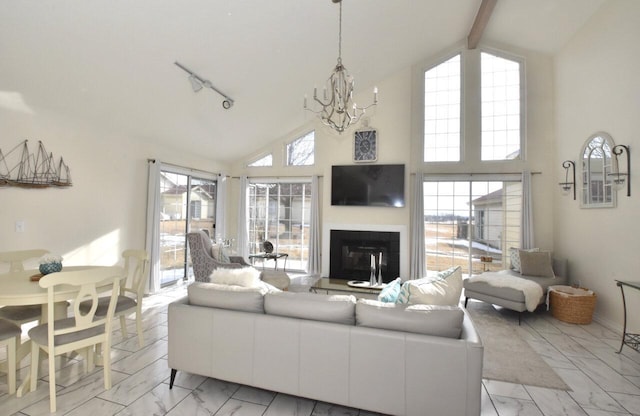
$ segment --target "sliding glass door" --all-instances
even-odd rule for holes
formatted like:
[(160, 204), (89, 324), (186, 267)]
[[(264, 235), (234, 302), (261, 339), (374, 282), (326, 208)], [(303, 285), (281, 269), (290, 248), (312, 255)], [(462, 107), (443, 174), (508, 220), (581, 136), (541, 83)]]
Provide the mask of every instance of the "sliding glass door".
[(287, 263), (287, 269), (301, 271), (306, 269), (309, 255), (309, 233), (311, 198), (311, 182), (286, 182), (271, 181), (259, 182), (255, 181), (249, 185), (249, 232), (250, 254), (254, 254), (264, 251), (263, 246), (264, 241), (270, 241), (274, 248), (274, 252), (288, 254)]
[(426, 180), (423, 186), (424, 196), (425, 246), (426, 270), (442, 270), (454, 266), (461, 266), (464, 273), (469, 274), (492, 270), (500, 270), (508, 267), (508, 251), (510, 247), (520, 247), (520, 234), (522, 189), (520, 181), (476, 180)]
[(215, 179), (196, 177), (190, 174), (177, 171), (162, 170), (160, 177), (160, 191), (161, 195), (160, 214), (160, 281), (162, 286), (169, 285), (181, 279), (187, 279), (193, 275), (188, 254), (186, 238), (186, 233), (192, 230), (206, 230), (210, 236), (214, 236), (215, 218), (216, 190), (217, 183)]

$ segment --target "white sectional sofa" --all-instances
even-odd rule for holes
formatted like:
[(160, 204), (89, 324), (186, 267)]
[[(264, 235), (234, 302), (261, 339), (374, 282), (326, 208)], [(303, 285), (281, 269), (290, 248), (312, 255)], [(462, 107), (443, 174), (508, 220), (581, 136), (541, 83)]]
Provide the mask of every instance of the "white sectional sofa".
[(274, 292), (258, 288), (223, 287), (214, 283), (197, 283), (189, 287), (188, 296), (171, 304), (168, 311), (169, 363), (172, 387), (177, 370), (279, 392), (386, 414), (403, 415), (480, 416), (483, 345), (466, 311), (458, 306), (399, 305), (355, 298), (349, 295), (321, 295), (306, 293)]

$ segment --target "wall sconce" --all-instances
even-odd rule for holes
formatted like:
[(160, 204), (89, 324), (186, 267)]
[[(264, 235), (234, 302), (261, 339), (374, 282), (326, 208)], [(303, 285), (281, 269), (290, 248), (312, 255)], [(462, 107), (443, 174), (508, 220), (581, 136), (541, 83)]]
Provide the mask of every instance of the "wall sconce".
[[(617, 145), (612, 148), (612, 152), (615, 156), (616, 163), (614, 164), (615, 171), (608, 174), (613, 178), (613, 184), (616, 189), (620, 189), (624, 184), (626, 179), (627, 187), (627, 196), (629, 197), (631, 193), (630, 180), (631, 173), (630, 170), (630, 150), (629, 146), (623, 145)], [(618, 156), (624, 154), (622, 153), (626, 153), (627, 167), (627, 172), (621, 172), (620, 170)]]
[[(565, 182), (558, 183), (562, 189), (564, 195), (568, 195), (573, 187), (573, 199), (576, 200), (575, 172), (575, 162), (569, 160), (565, 160), (562, 164), (562, 166), (565, 170)], [(571, 181), (569, 181), (569, 174), (571, 168)]]

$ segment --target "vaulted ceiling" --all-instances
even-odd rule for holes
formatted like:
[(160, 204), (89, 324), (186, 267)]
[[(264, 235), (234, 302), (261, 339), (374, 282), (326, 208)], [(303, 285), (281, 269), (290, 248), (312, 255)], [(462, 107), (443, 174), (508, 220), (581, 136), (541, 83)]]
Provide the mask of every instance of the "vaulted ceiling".
[[(132, 137), (177, 146), (230, 163), (303, 125), (311, 116), (302, 109), (303, 94), (311, 94), (314, 85), (321, 86), (335, 65), (337, 56), (338, 5), (328, 0), (4, 0), (0, 2), (0, 111), (51, 111)], [(368, 89), (381, 79), (466, 39), (480, 5), (481, 0), (343, 0), (343, 62), (357, 80), (356, 89)], [(556, 53), (607, 0), (498, 0), (482, 39), (551, 54)], [(193, 93), (186, 73), (173, 64), (179, 61), (236, 101), (231, 110), (222, 109), (222, 97), (210, 90)]]

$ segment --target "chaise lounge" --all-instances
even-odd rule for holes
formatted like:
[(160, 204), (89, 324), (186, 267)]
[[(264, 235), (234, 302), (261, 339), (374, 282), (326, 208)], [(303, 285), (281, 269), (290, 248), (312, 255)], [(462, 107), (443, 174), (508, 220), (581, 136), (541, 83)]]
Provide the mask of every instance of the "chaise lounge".
[[(521, 321), (522, 313), (526, 311), (532, 312), (541, 304), (545, 303), (548, 286), (557, 285), (563, 285), (567, 283), (567, 261), (563, 259), (551, 259), (550, 253), (548, 258), (549, 264), (544, 266), (541, 273), (539, 267), (530, 273), (526, 267), (521, 272), (519, 261), (512, 263), (517, 263), (514, 268), (497, 272), (487, 272), (465, 279), (463, 283), (466, 308), (469, 298), (473, 298), (519, 312), (519, 325)], [(534, 257), (541, 257), (537, 253)], [(553, 270), (547, 273), (548, 268)], [(526, 257), (527, 253), (522, 255)]]

